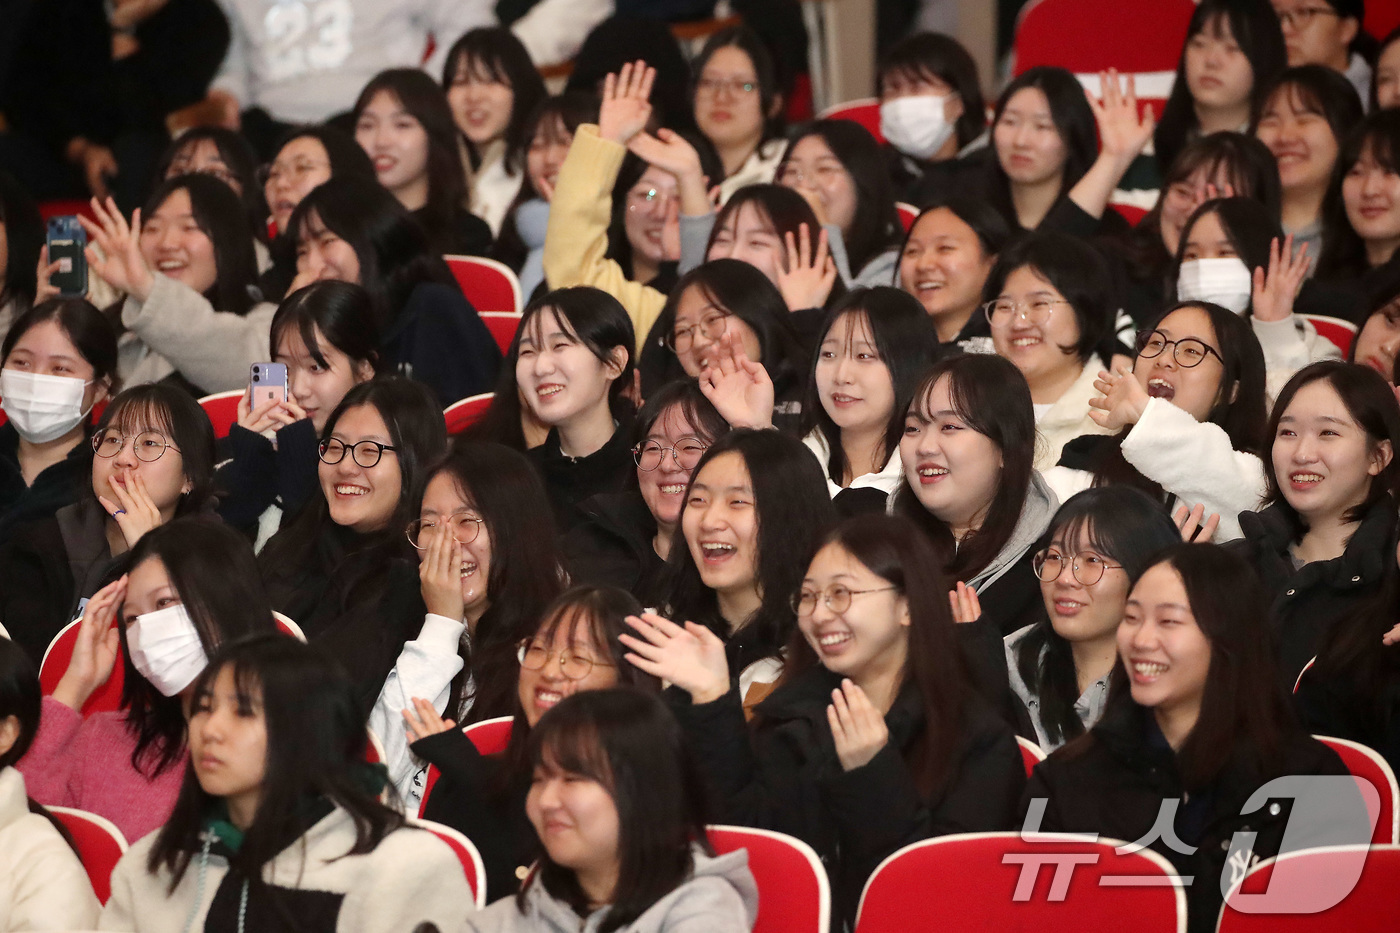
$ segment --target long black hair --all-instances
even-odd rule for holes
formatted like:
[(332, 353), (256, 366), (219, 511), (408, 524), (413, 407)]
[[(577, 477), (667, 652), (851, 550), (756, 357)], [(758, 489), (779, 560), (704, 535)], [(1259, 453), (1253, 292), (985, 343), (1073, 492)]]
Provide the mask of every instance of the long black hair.
[[(246, 210), (250, 228), (258, 239), (266, 240), (267, 206), (263, 189), (257, 179), (257, 156), (251, 144), (239, 133), (224, 127), (205, 126), (191, 128), (183, 133), (168, 146), (158, 162), (154, 176), (160, 179), (195, 171), (183, 157), (194, 150), (200, 142), (208, 142), (214, 146), (229, 175), (242, 191), (236, 190)], [(227, 184), (229, 179), (219, 178)]]
[[(678, 723), (657, 696), (633, 687), (578, 692), (562, 701), (542, 718), (530, 736), (530, 756), (533, 767), (555, 768), (596, 781), (606, 789), (617, 810), (619, 871), (607, 912), (597, 929), (601, 933), (624, 929), (667, 894), (688, 880), (694, 869), (693, 848), (714, 855), (706, 834), (707, 805), (704, 781)], [(582, 917), (593, 908), (572, 870), (554, 863), (541, 844), (538, 874), (522, 888), (516, 902), (523, 915), (530, 885), (540, 883), (552, 897), (572, 905)]]
[[(192, 725), (208, 707), (216, 678), (226, 669), (232, 673), (240, 715), (262, 716), (266, 731), (265, 767), (257, 810), (231, 863), (254, 893), (274, 896), (277, 890), (263, 880), (263, 867), (287, 847), (288, 839), (305, 835), (308, 800), (324, 799), (346, 811), (353, 822), (355, 839), (345, 855), (369, 853), (391, 832), (403, 825), (403, 815), (380, 801), (369, 788), (373, 773), (365, 761), (367, 735), (363, 715), (344, 670), (320, 650), (285, 635), (268, 635), (229, 642), (214, 655), (194, 686), (191, 708)], [(149, 872), (170, 871), (169, 893), (177, 888), (201, 844), (200, 838), (217, 798), (202, 788), (190, 763), (170, 818), (159, 832), (145, 865)]]
[[(1338, 170), (1342, 180), (1364, 154), (1368, 154), (1390, 174), (1400, 174), (1400, 109), (1393, 108), (1372, 113), (1352, 130), (1343, 143), (1338, 162)], [(1344, 280), (1361, 276), (1371, 268), (1365, 243), (1355, 231), (1347, 216), (1344, 199), (1340, 196), (1335, 199), (1334, 212), (1330, 221), (1324, 219), (1324, 246), (1317, 273), (1320, 278)]]
[(691, 63), (692, 84), (691, 89), (691, 107), (693, 116), (700, 77), (709, 61), (718, 50), (728, 47), (736, 48), (749, 58), (757, 78), (760, 111), (764, 121), (762, 135), (759, 141), (759, 147), (770, 140), (782, 137), (784, 130), (783, 108), (781, 104), (787, 93), (788, 76), (779, 72), (778, 65), (766, 44), (754, 29), (744, 24), (723, 29), (711, 36)]
[(190, 488), (177, 502), (174, 515), (178, 517), (204, 511), (215, 491), (214, 471), (216, 459), (215, 437), (208, 416), (189, 393), (169, 383), (151, 383), (131, 387), (118, 394), (104, 410), (95, 430), (99, 433), (111, 427), (131, 436), (149, 430), (159, 431), (175, 447), (182, 459), (183, 473)]
[(0, 771), (16, 764), (27, 752), (39, 727), (42, 705), (42, 696), (38, 673), (26, 652), (10, 639), (0, 637), (0, 722), (14, 715), (18, 724), (18, 735), (9, 749), (0, 754)]
[(257, 266), (253, 245), (253, 235), (243, 203), (227, 184), (207, 174), (197, 173), (174, 177), (162, 182), (147, 201), (141, 214), (144, 226), (171, 195), (180, 190), (187, 190), (195, 223), (212, 244), (216, 269), (216, 282), (203, 294), (217, 311), (245, 315), (255, 303)]
[(109, 318), (84, 299), (72, 297), (54, 297), (31, 308), (15, 318), (0, 347), (0, 365), (8, 360), (11, 352), (24, 334), (39, 324), (52, 321), (75, 347), (82, 359), (92, 366), (94, 383), (106, 385), (109, 396), (119, 390), (117, 335)]
[[(1097, 554), (1122, 566), (1132, 587), (1158, 553), (1180, 542), (1180, 532), (1160, 504), (1134, 488), (1122, 485), (1088, 489), (1071, 497), (1059, 509), (1035, 548), (1040, 552), (1059, 539), (1071, 546), (1083, 537)], [(1039, 697), (1039, 722), (1049, 737), (1061, 744), (1084, 733), (1084, 727), (1074, 708), (1081, 694), (1070, 641), (1057, 633), (1048, 618), (1040, 616), (1014, 648), (1016, 669), (1032, 695)]]
[[(527, 118), (547, 95), (545, 84), (525, 47), (510, 29), (502, 27), (482, 27), (468, 31), (455, 41), (445, 57), (441, 89), (445, 92), (457, 83), (460, 75), (476, 76), (509, 86), (513, 95), (511, 114), (505, 130), (505, 167), (510, 175), (522, 174), (529, 138), (526, 131)], [(472, 141), (463, 134), (461, 138), (467, 149), (473, 170), (481, 168), (483, 155)]]
[(317, 330), (331, 346), (346, 356), (351, 364), (366, 362), (377, 372), (379, 368), (379, 334), (371, 298), (362, 286), (338, 281), (316, 281), (290, 294), (280, 305), (272, 320), (269, 341), (272, 358), (276, 358), (283, 335), (294, 330), (303, 342), (313, 360), (323, 367), (330, 367), (316, 336)]
[[(1169, 301), (1177, 300), (1178, 280), (1191, 232), (1200, 219), (1211, 214), (1215, 215), (1240, 260), (1251, 273), (1258, 268), (1268, 269), (1272, 241), (1278, 239), (1281, 249), (1285, 236), (1280, 221), (1260, 203), (1252, 198), (1238, 196), (1229, 198), (1219, 198), (1203, 202), (1191, 215), (1183, 226), (1177, 253), (1169, 272), (1167, 296)], [(1252, 296), (1246, 316), (1252, 316)]]
[(0, 170), (0, 224), (3, 228), (7, 258), (6, 271), (0, 278), (0, 307), (14, 300), (20, 313), (34, 302), (37, 289), (36, 270), (41, 249), (46, 241), (43, 221), (36, 205), (22, 186), (6, 172)]
[[(212, 655), (221, 644), (252, 634), (276, 632), (272, 610), (248, 540), (212, 517), (192, 516), (161, 525), (144, 535), (120, 563), (121, 572), (129, 572), (152, 558), (161, 564), (193, 623), (206, 656)], [(130, 758), (134, 770), (153, 778), (177, 762), (185, 750), (186, 728), (184, 712), (180, 696), (164, 697), (136, 668), (130, 655), (127, 627), (131, 621), (123, 607), (119, 607), (119, 633), (124, 674), (120, 707), (126, 712), (126, 727), (136, 741)]]
[(951, 36), (933, 32), (921, 32), (907, 36), (888, 50), (880, 59), (877, 91), (882, 91), (886, 79), (897, 74), (916, 79), (937, 78), (959, 95), (963, 109), (955, 123), (955, 134), (959, 150), (966, 147), (984, 132), (986, 125), (986, 109), (976, 63), (963, 45)]

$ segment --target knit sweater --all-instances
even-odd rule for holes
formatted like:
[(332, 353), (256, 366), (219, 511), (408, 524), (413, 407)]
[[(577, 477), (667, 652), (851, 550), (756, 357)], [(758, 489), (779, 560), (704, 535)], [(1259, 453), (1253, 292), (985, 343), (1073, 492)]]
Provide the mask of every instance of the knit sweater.
[(185, 769), (186, 752), (153, 779), (132, 768), (131, 757), (136, 742), (125, 721), (125, 713), (119, 711), (95, 713), (85, 718), (51, 697), (44, 697), (39, 729), (30, 748), (15, 767), (24, 775), (31, 797), (48, 806), (69, 806), (91, 811), (112, 821), (127, 839), (137, 839), (164, 824), (173, 808)]
[(70, 930), (91, 928), (96, 921), (100, 907), (84, 869), (76, 854), (45, 816), (30, 812), (24, 778), (13, 767), (0, 768), (0, 931)]

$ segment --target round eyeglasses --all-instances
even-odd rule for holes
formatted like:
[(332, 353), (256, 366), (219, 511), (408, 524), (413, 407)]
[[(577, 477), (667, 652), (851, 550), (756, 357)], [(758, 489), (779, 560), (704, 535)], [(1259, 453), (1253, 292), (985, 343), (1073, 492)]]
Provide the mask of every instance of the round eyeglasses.
[(815, 610), (819, 598), (830, 612), (839, 615), (848, 610), (854, 596), (889, 591), (897, 589), (894, 585), (884, 587), (860, 590), (853, 590), (839, 584), (834, 584), (819, 592), (805, 588), (792, 598), (791, 605), (798, 617), (809, 617)]
[(1210, 355), (1214, 355), (1223, 364), (1223, 359), (1217, 350), (1199, 339), (1191, 337), (1185, 337), (1178, 340), (1171, 340), (1159, 331), (1154, 330), (1139, 335), (1137, 342), (1138, 354), (1142, 359), (1152, 359), (1171, 349), (1173, 359), (1177, 365), (1186, 368), (1192, 368), (1200, 364)]
[(674, 447), (665, 446), (653, 441), (644, 442), (632, 449), (634, 459), (639, 469), (648, 472), (656, 470), (664, 464), (665, 454), (669, 453), (679, 469), (687, 471), (693, 470), (708, 446), (696, 438), (681, 438)]
[(128, 439), (132, 440), (133, 451), (138, 460), (145, 462), (153, 462), (161, 458), (167, 448), (181, 452), (169, 442), (162, 433), (155, 431), (146, 431), (133, 435), (126, 435), (113, 427), (93, 434), (91, 442), (95, 455), (107, 459), (116, 457), (125, 446)]
[(419, 550), (426, 550), (429, 545), (424, 542), (424, 534), (429, 530), (443, 524), (450, 528), (457, 541), (462, 544), (470, 544), (477, 538), (485, 520), (472, 510), (463, 509), (452, 512), (445, 516), (426, 519), (416, 519), (409, 523), (406, 534), (410, 543)]
[(1038, 578), (1043, 582), (1049, 583), (1059, 578), (1066, 561), (1070, 564), (1071, 573), (1074, 579), (1084, 586), (1091, 586), (1100, 581), (1107, 569), (1122, 569), (1121, 565), (1111, 564), (1099, 555), (1088, 552), (1074, 555), (1065, 555), (1050, 547), (1037, 553), (1033, 557), (1032, 566)]
[(594, 667), (615, 667), (612, 663), (598, 660), (586, 655), (575, 654), (568, 650), (556, 652), (538, 643), (526, 640), (519, 643), (517, 655), (522, 668), (528, 670), (541, 670), (546, 666), (551, 658), (558, 657), (560, 671), (566, 679), (577, 681), (587, 677)]
[(731, 315), (728, 311), (714, 310), (702, 316), (699, 323), (676, 329), (666, 336), (665, 343), (673, 352), (682, 353), (688, 351), (693, 345), (697, 333), (712, 341), (718, 341), (725, 332)]
[(374, 467), (380, 462), (384, 451), (397, 451), (398, 447), (370, 440), (364, 440), (348, 445), (337, 439), (333, 438), (320, 443), (318, 450), (318, 455), (321, 461), (329, 465), (340, 464), (348, 450), (351, 454), (353, 461), (361, 467), (367, 469)]
[(1045, 297), (1037, 297), (1027, 301), (1019, 302), (1004, 298), (986, 302), (982, 307), (989, 324), (1005, 326), (1011, 323), (1018, 315), (1023, 316), (1031, 325), (1040, 326), (1047, 322), (1056, 305), (1070, 303), (1064, 299)]

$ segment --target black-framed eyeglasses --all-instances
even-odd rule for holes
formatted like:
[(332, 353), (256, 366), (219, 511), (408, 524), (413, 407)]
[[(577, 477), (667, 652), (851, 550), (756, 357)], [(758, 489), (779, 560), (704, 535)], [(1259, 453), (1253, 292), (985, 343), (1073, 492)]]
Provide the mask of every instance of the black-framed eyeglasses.
[(163, 434), (157, 431), (146, 431), (133, 435), (126, 435), (113, 427), (92, 434), (91, 443), (96, 456), (108, 459), (116, 457), (125, 446), (128, 439), (132, 440), (133, 451), (138, 460), (145, 462), (154, 462), (162, 457), (167, 448), (180, 452)]
[(1018, 314), (1023, 316), (1033, 325), (1040, 326), (1047, 322), (1055, 307), (1060, 304), (1070, 304), (1063, 298), (1038, 297), (1024, 302), (1018, 302), (1011, 299), (998, 299), (984, 303), (982, 307), (989, 324), (1004, 326), (1013, 321)]
[(698, 438), (687, 437), (679, 439), (674, 447), (665, 446), (653, 441), (648, 441), (636, 446), (632, 450), (633, 457), (639, 469), (649, 472), (660, 468), (664, 461), (665, 454), (669, 453), (680, 470), (692, 471), (708, 446)]
[(318, 455), (322, 462), (331, 465), (341, 463), (348, 449), (351, 453), (353, 461), (361, 467), (367, 469), (374, 467), (380, 462), (384, 451), (397, 451), (398, 447), (369, 440), (364, 440), (348, 445), (338, 439), (332, 438), (321, 443), (318, 448)]
[(697, 324), (676, 328), (666, 337), (666, 345), (676, 353), (687, 352), (692, 346), (697, 332), (711, 341), (717, 341), (726, 332), (728, 319), (732, 316), (728, 311), (716, 309), (703, 315)]
[(1091, 552), (1072, 555), (1065, 555), (1053, 548), (1047, 548), (1036, 553), (1033, 557), (1032, 566), (1038, 578), (1043, 582), (1049, 583), (1058, 579), (1067, 560), (1074, 579), (1084, 586), (1091, 586), (1100, 581), (1107, 569), (1122, 569), (1121, 565), (1111, 564), (1102, 557)]
[(1159, 331), (1155, 330), (1139, 334), (1137, 340), (1138, 355), (1144, 359), (1154, 359), (1171, 347), (1172, 357), (1178, 366), (1185, 368), (1192, 368), (1203, 362), (1208, 356), (1213, 355), (1223, 364), (1223, 358), (1219, 351), (1197, 338), (1185, 337), (1172, 341)]
[(614, 664), (585, 655), (575, 654), (568, 650), (557, 652), (530, 640), (524, 640), (518, 645), (517, 657), (522, 668), (528, 670), (542, 670), (548, 663), (551, 658), (558, 657), (560, 672), (567, 680), (583, 680), (596, 667), (614, 667)]
[(1289, 11), (1276, 11), (1280, 26), (1300, 30), (1307, 30), (1317, 15), (1332, 15), (1340, 17), (1343, 15), (1339, 11), (1328, 6), (1320, 6), (1318, 7), (1310, 7)]
[(806, 617), (812, 614), (815, 610), (819, 598), (830, 612), (838, 615), (848, 610), (854, 596), (890, 591), (898, 588), (893, 585), (877, 588), (854, 590), (840, 584), (834, 584), (819, 592), (805, 588), (792, 598), (791, 605), (798, 617)]
[(421, 542), (423, 533), (444, 523), (450, 528), (457, 541), (462, 544), (471, 544), (477, 537), (485, 521), (474, 510), (460, 509), (445, 516), (426, 519), (416, 519), (409, 523), (406, 533), (409, 541), (414, 547), (424, 551), (429, 546)]

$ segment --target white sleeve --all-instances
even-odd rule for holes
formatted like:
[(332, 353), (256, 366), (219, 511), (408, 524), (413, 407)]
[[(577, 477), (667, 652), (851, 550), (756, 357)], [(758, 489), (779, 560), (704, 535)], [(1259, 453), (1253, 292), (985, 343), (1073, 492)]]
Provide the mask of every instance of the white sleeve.
[(1293, 375), (1300, 369), (1313, 362), (1329, 359), (1342, 359), (1340, 349), (1330, 341), (1318, 335), (1312, 324), (1294, 313), (1281, 321), (1266, 322), (1251, 317), (1252, 328), (1263, 350), (1266, 367), (1266, 386), (1269, 398), (1273, 399)]
[(1243, 537), (1237, 518), (1239, 512), (1258, 509), (1265, 492), (1265, 479), (1262, 461), (1255, 455), (1234, 450), (1227, 432), (1216, 424), (1199, 422), (1187, 412), (1160, 398), (1151, 398), (1142, 416), (1123, 441), (1121, 449), (1126, 461), (1188, 506), (1203, 504), (1206, 514), (1219, 513), (1220, 522), (1214, 539), (1217, 543)]
[(524, 45), (537, 66), (551, 65), (570, 60), (577, 54), (585, 37), (601, 22), (613, 14), (614, 0), (540, 0), (526, 15), (512, 25), (512, 30)]
[(410, 707), (413, 697), (429, 699), (440, 714), (444, 714), (452, 680), (464, 666), (458, 645), (465, 627), (462, 622), (428, 612), (417, 639), (405, 643), (370, 714), (369, 724), (384, 746), (390, 779), (397, 787), (410, 812), (415, 812), (418, 793), (414, 787), (414, 778), (421, 767), (412, 756), (401, 711)]
[(448, 51), (462, 35), (474, 28), (496, 26), (493, 0), (424, 0), (425, 27), (433, 34), (434, 46), (432, 54), (422, 67), (436, 82), (441, 78)]
[(238, 100), (241, 109), (247, 109), (254, 103), (250, 100), (247, 50), (248, 40), (242, 19), (233, 0), (217, 0), (228, 23), (230, 36), (224, 59), (210, 86), (210, 90), (220, 90), (228, 92)]

